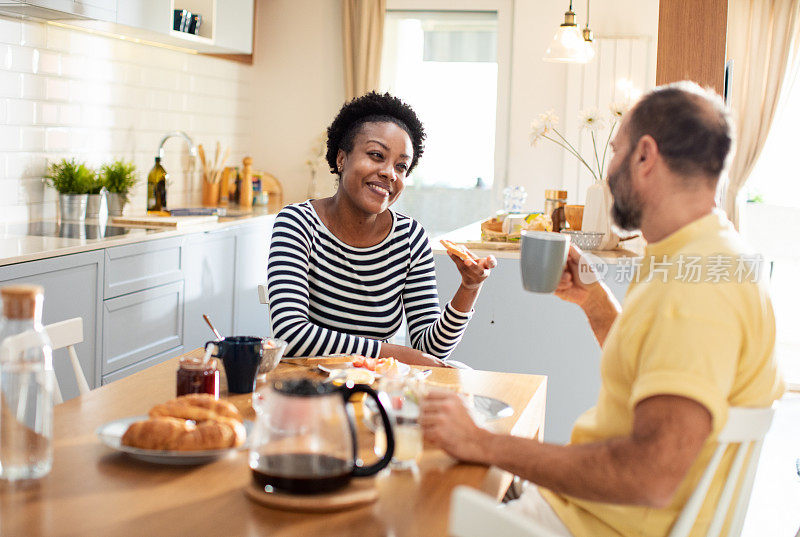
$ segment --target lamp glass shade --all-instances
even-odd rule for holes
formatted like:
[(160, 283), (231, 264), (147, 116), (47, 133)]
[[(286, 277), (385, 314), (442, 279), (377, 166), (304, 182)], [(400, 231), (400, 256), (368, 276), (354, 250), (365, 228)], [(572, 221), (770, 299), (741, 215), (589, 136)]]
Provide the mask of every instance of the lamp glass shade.
[(594, 50), (590, 43), (586, 42), (577, 26), (569, 25), (564, 25), (559, 27), (542, 60), (552, 62), (577, 63), (585, 63), (592, 59), (594, 55)]

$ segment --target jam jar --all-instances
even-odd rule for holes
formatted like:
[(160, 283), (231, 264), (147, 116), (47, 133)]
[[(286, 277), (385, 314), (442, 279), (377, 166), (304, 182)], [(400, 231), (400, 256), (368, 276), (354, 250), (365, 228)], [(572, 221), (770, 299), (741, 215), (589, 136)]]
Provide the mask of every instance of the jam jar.
[(190, 357), (185, 357), (180, 360), (179, 367), (177, 373), (177, 396), (195, 393), (208, 393), (219, 399), (219, 379), (220, 375), (216, 360), (212, 359), (204, 363), (202, 358)]

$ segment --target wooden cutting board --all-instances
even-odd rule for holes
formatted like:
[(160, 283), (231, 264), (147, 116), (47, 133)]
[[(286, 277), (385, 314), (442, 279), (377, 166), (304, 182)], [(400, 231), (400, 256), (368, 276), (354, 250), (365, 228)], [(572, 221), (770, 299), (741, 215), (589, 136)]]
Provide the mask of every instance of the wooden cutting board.
[(510, 243), (512, 242), (474, 241), (461, 241), (457, 244), (464, 244), (467, 248), (477, 250), (491, 250), (514, 251), (520, 250), (520, 243), (518, 242)]
[(187, 226), (216, 222), (218, 219), (218, 215), (196, 216), (165, 216), (144, 215), (140, 216), (127, 216), (113, 217), (110, 222), (115, 225), (138, 227), (165, 227), (178, 229)]
[(355, 478), (343, 489), (335, 492), (323, 494), (301, 495), (278, 492), (266, 493), (263, 489), (259, 489), (252, 483), (245, 487), (245, 494), (255, 502), (276, 509), (294, 511), (317, 512), (332, 512), (356, 507), (374, 502), (378, 499), (378, 491), (375, 485), (374, 478)]

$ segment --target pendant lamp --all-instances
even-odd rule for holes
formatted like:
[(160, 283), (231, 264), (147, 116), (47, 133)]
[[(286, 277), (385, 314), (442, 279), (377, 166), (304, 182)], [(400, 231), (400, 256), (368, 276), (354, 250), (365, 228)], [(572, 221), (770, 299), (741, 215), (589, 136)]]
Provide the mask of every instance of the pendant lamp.
[[(588, 16), (587, 25), (582, 34), (575, 21), (575, 14), (570, 0), (569, 10), (565, 14), (565, 19), (558, 29), (546, 51), (543, 60), (550, 62), (575, 63), (586, 63), (592, 59), (595, 53), (591, 43), (593, 37), (588, 25)], [(587, 1), (587, 14), (588, 12), (588, 0)]]

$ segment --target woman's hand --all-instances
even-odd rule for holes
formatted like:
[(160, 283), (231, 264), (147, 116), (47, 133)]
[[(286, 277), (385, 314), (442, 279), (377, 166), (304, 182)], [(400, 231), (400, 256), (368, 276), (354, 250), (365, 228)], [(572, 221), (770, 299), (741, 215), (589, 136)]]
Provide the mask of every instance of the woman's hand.
[(479, 288), (485, 280), (489, 277), (491, 270), (497, 266), (497, 260), (492, 254), (484, 258), (478, 258), (470, 253), (470, 258), (467, 262), (452, 253), (448, 253), (449, 257), (453, 260), (462, 278), (462, 287), (469, 290), (475, 290)]

